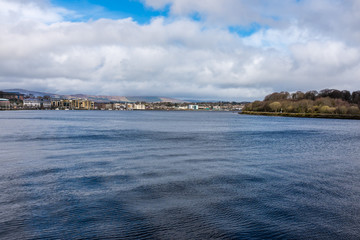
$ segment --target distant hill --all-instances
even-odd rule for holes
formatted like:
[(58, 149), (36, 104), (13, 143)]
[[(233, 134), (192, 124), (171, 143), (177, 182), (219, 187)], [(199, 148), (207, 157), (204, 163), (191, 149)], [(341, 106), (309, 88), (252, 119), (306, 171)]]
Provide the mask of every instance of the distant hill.
[(0, 91), (9, 92), (15, 92), (20, 93), (26, 95), (24, 96), (33, 95), (34, 97), (38, 97), (38, 96), (42, 97), (47, 95), (48, 96), (54, 96), (57, 94), (45, 93), (46, 92), (31, 91), (23, 89), (3, 89), (5, 90), (0, 90)]
[(95, 95), (78, 94), (70, 95), (65, 95), (43, 92), (33, 91), (22, 89), (5, 89), (0, 91), (9, 92), (17, 92), (23, 94), (27, 96), (31, 95), (35, 97), (40, 97), (49, 96), (53, 98), (79, 99), (88, 99), (97, 102), (167, 102), (178, 103), (187, 102), (182, 100), (172, 98), (153, 96), (117, 96)]
[(238, 102), (234, 101), (229, 101), (213, 100), (197, 100), (191, 99), (187, 99), (185, 100), (184, 101), (184, 102), (195, 103), (197, 104), (202, 103), (217, 103), (215, 102), (222, 103), (230, 103), (235, 102), (237, 104), (244, 104), (244, 105), (249, 103), (251, 102), (245, 101)]

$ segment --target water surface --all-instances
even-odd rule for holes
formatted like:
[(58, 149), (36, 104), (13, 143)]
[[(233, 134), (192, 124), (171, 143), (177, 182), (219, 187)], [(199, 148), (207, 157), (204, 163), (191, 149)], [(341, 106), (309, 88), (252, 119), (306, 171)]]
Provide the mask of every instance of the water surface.
[(360, 239), (360, 121), (327, 119), (314, 119), (249, 116), (226, 112), (82, 111), (9, 111), (0, 113), (0, 239), (210, 239)]

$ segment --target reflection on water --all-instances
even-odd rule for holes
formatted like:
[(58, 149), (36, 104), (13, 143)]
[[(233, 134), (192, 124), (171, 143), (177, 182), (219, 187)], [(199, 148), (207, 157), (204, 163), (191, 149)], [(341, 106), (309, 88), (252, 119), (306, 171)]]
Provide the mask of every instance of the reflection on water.
[(15, 111), (0, 113), (0, 239), (97, 239), (101, 238), (140, 239), (250, 239), (358, 239), (360, 235), (360, 121), (344, 120), (284, 118), (274, 117), (244, 116), (232, 113), (210, 112), (150, 112), (58, 111)]

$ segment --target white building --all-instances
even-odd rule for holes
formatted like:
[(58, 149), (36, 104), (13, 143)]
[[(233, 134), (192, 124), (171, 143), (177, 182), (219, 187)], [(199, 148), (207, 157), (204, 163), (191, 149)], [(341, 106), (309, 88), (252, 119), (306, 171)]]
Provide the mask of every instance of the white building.
[(143, 104), (134, 104), (133, 107), (134, 110), (145, 110), (145, 105)]
[(23, 102), (23, 106), (26, 108), (40, 108), (41, 106), (41, 101), (38, 99), (24, 99)]
[(197, 105), (188, 105), (188, 109), (191, 110), (198, 110), (199, 108), (199, 106)]

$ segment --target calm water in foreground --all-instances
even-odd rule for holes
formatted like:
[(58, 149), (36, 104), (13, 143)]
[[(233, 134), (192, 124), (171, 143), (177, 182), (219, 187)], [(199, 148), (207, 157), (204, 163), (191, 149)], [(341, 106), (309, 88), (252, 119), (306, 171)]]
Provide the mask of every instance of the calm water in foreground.
[(10, 111), (0, 113), (0, 239), (7, 239), (217, 239), (360, 239), (360, 121), (348, 120), (285, 118), (277, 117), (245, 116), (227, 112), (168, 112), (62, 111)]

